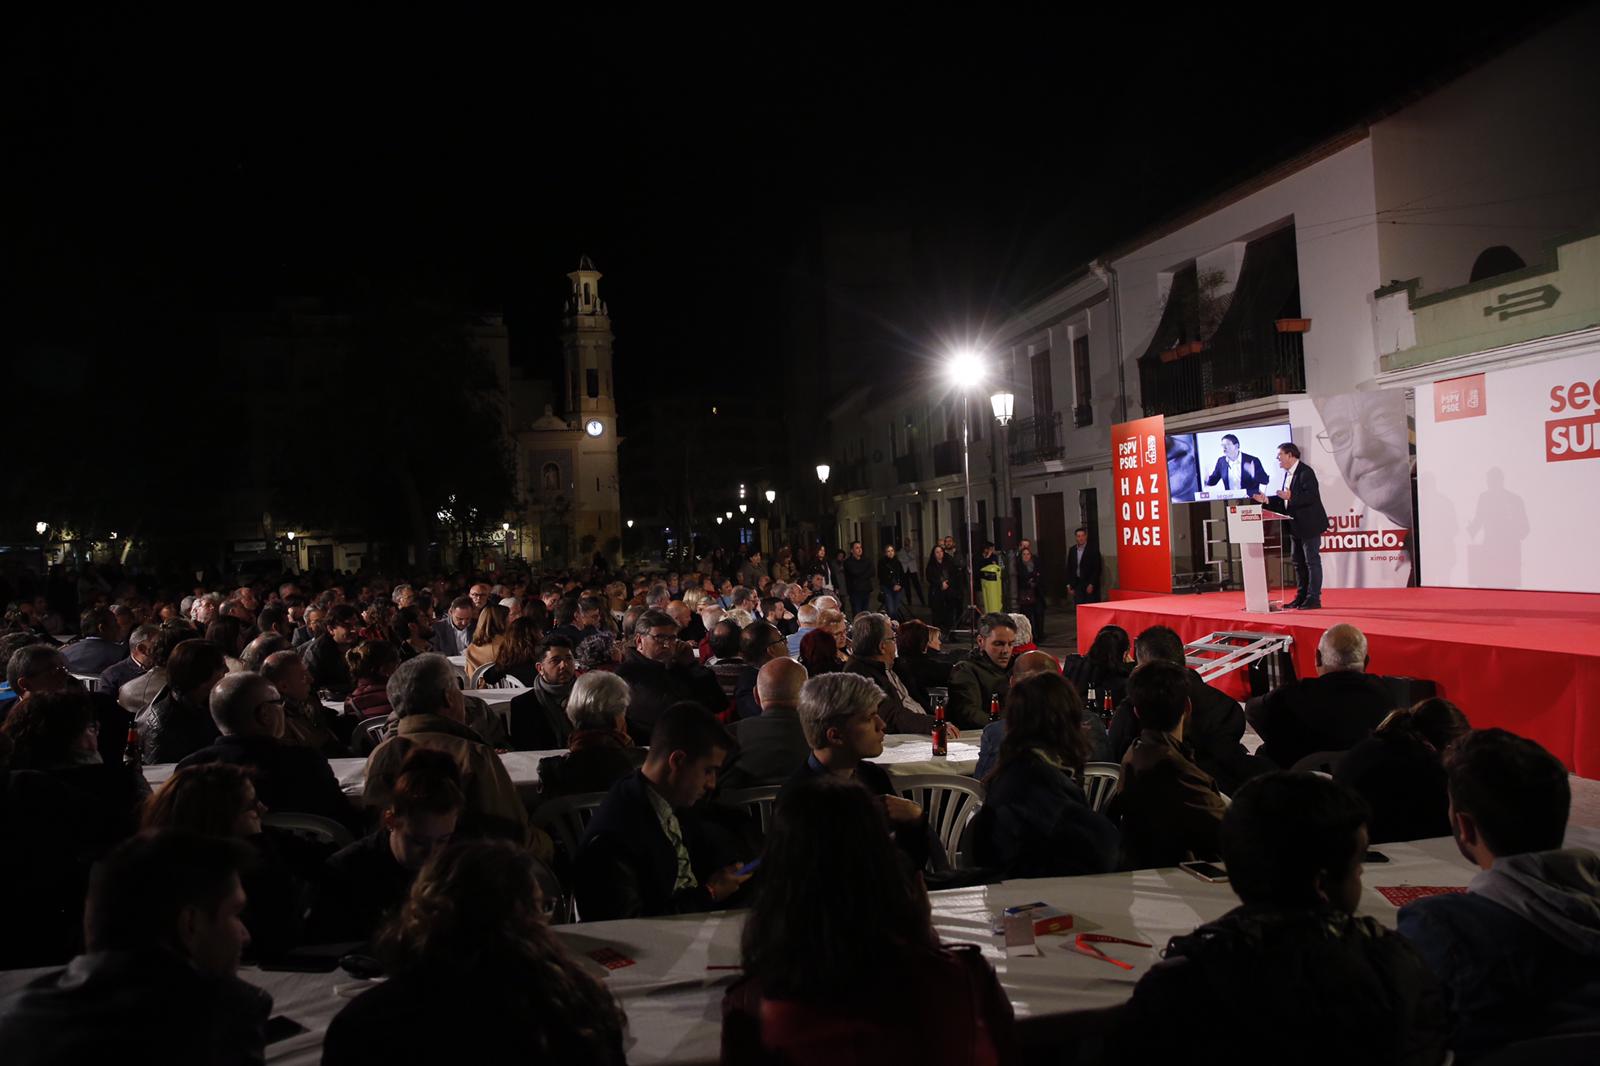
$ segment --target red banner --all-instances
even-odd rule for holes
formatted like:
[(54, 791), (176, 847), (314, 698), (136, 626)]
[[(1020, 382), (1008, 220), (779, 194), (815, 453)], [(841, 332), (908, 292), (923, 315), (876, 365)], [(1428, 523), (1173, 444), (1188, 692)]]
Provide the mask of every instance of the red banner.
[(1169, 520), (1170, 503), (1163, 416), (1154, 416), (1112, 426), (1113, 481), (1116, 518), (1115, 523), (1119, 589), (1161, 593), (1170, 592), (1172, 571)]

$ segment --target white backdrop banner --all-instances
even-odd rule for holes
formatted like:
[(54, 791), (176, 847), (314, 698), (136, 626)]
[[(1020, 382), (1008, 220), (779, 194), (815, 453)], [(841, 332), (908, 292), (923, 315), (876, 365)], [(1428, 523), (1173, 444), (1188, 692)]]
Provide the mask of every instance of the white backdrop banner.
[(1378, 390), (1291, 401), (1289, 408), (1295, 441), (1301, 449), (1303, 461), (1314, 469), (1330, 524), (1321, 544), (1325, 588), (1402, 587), (1409, 583), (1412, 570), (1411, 444), (1404, 395), (1400, 390)]
[(1421, 575), (1426, 586), (1600, 592), (1600, 554), (1593, 549), (1600, 519), (1600, 348), (1574, 357), (1443, 380), (1416, 388)]

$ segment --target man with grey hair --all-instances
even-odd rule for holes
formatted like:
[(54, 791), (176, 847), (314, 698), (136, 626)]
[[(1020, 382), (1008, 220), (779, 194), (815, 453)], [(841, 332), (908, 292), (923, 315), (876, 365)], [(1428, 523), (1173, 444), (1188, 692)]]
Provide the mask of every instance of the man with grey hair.
[(227, 763), (251, 768), (258, 798), (271, 811), (315, 814), (338, 821), (357, 833), (363, 828), (361, 819), (343, 793), (326, 759), (312, 749), (284, 742), (284, 711), (281, 697), (271, 683), (260, 674), (246, 671), (228, 674), (214, 685), (208, 702), (211, 716), (221, 734), (213, 743), (190, 754), (178, 763), (178, 769), (206, 763)]
[(798, 658), (800, 651), (800, 644), (806, 635), (816, 628), (820, 608), (816, 602), (803, 604), (799, 608), (797, 614), (799, 625), (796, 631), (788, 636), (786, 641), (790, 656)]
[(816, 775), (829, 774), (856, 782), (878, 799), (898, 842), (919, 871), (926, 863), (930, 852), (927, 820), (921, 806), (898, 795), (886, 770), (868, 760), (883, 754), (885, 726), (877, 711), (883, 696), (869, 679), (848, 673), (830, 673), (808, 679), (801, 689), (797, 710), (799, 721), (812, 753), (789, 780), (788, 785)]
[(656, 582), (650, 586), (646, 596), (646, 607), (663, 612), (672, 600), (670, 589), (665, 582)]
[[(878, 711), (889, 733), (931, 735), (936, 720), (913, 699), (895, 668), (897, 644), (890, 618), (883, 614), (868, 612), (857, 616), (852, 627), (852, 649), (844, 671), (869, 678), (880, 691), (882, 698)], [(961, 735), (954, 723), (947, 723), (948, 737), (953, 739)]]
[(1290, 768), (1313, 754), (1345, 752), (1367, 737), (1396, 705), (1382, 678), (1366, 673), (1369, 657), (1366, 636), (1352, 624), (1337, 624), (1324, 631), (1316, 651), (1317, 676), (1294, 681), (1271, 692), (1256, 706), (1246, 706), (1250, 721), (1263, 740), (1261, 753), (1280, 766)]
[[(496, 752), (468, 725), (465, 699), (448, 658), (427, 652), (402, 663), (389, 680), (385, 689), (397, 720), (395, 731), (368, 756), (363, 801), (369, 807), (383, 809), (392, 798), (394, 783), (407, 754), (418, 746), (444, 751), (454, 759), (462, 771), (466, 801), (461, 824), (473, 830), (522, 842), (530, 840), (527, 811)], [(553, 851), (542, 833), (536, 853), (547, 859)]]
[(632, 744), (625, 721), (631, 694), (627, 683), (613, 673), (594, 670), (577, 678), (565, 708), (572, 730), (568, 739), (569, 754), (547, 757), (539, 762), (540, 791), (543, 797), (591, 792), (607, 791), (615, 782), (643, 764), (646, 752)]
[(160, 626), (148, 623), (136, 627), (130, 635), (128, 643), (128, 657), (106, 668), (100, 675), (100, 690), (116, 698), (122, 686), (146, 673), (153, 664), (153, 651), (156, 640), (160, 633)]
[(262, 660), (259, 671), (277, 690), (283, 702), (285, 725), (283, 740), (315, 750), (328, 758), (344, 758), (351, 754), (344, 742), (350, 732), (343, 729), (338, 716), (317, 700), (312, 677), (300, 654), (292, 649), (273, 651)]
[(698, 703), (714, 714), (719, 714), (728, 708), (730, 702), (713, 674), (695, 661), (689, 648), (678, 640), (678, 626), (671, 616), (652, 608), (639, 616), (633, 632), (633, 644), (615, 673), (629, 684), (631, 695), (628, 717), (629, 732), (637, 742), (647, 745), (655, 723), (671, 704), (685, 700)]

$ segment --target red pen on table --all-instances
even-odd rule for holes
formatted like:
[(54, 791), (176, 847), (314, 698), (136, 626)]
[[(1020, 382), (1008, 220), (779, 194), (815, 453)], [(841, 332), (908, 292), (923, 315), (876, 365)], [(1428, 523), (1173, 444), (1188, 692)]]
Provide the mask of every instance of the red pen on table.
[(1147, 948), (1153, 946), (1147, 943), (1103, 934), (1082, 933), (1075, 937), (1073, 949), (1078, 952), (1113, 964), (1125, 970), (1132, 970), (1134, 965), (1106, 954), (1093, 944), (1098, 943), (1118, 943)]

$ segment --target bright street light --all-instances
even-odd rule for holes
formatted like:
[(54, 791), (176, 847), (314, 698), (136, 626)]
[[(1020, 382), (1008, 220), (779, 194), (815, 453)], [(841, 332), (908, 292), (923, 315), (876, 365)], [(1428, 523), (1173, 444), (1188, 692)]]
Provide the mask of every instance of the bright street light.
[(741, 514), (746, 513), (748, 508), (745, 503), (741, 503), (737, 506)]
[(44, 535), (48, 528), (48, 523), (44, 521), (40, 521), (36, 523), (35, 528), (36, 534), (40, 535)]
[(626, 522), (626, 526), (630, 529), (634, 527), (634, 520), (628, 519)]
[(826, 483), (829, 477), (830, 471), (829, 464), (817, 464), (816, 471), (819, 481)]
[(502, 522), (502, 528), (504, 532), (509, 532), (510, 528), (509, 522)]
[(947, 367), (947, 372), (950, 380), (956, 387), (964, 389), (978, 384), (984, 377), (983, 363), (978, 353), (971, 349), (959, 349), (951, 354)]
[(995, 418), (1003, 425), (1008, 425), (1013, 416), (1014, 408), (1014, 394), (1007, 392), (993, 394), (990, 398)]
[(723, 516), (716, 516), (716, 524), (723, 524), (724, 520)]
[(765, 493), (765, 497), (768, 503), (771, 504), (775, 502), (776, 494), (775, 490), (769, 489)]
[(725, 512), (725, 517), (729, 520), (731, 520), (733, 516), (732, 510)]

